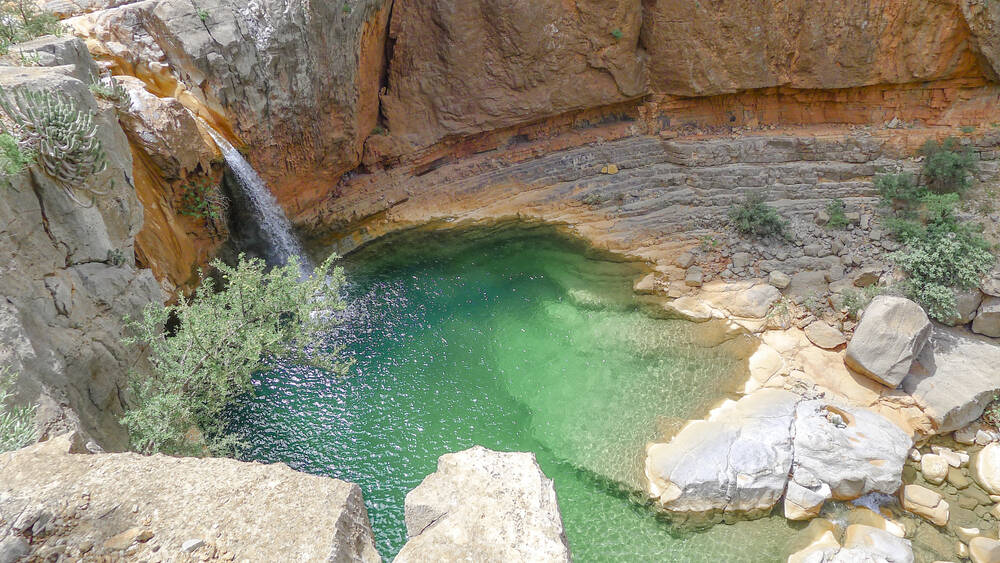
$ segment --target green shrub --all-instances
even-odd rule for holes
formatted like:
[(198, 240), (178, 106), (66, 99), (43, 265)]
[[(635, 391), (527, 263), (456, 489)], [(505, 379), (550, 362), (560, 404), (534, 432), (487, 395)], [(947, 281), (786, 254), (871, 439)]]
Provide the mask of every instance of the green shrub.
[(591, 207), (595, 207), (600, 206), (602, 202), (602, 198), (599, 194), (591, 193), (586, 196), (582, 199), (582, 203), (586, 205)]
[(704, 235), (699, 238), (700, 242), (700, 246), (701, 250), (706, 252), (715, 250), (721, 243), (721, 242), (713, 236), (709, 235)]
[(929, 316), (940, 321), (945, 321), (956, 316), (954, 288), (965, 290), (978, 286), (983, 276), (993, 267), (995, 259), (987, 242), (980, 236), (967, 229), (937, 225), (931, 225), (918, 235), (909, 238), (904, 249), (890, 254), (890, 258), (905, 271), (908, 277), (904, 285), (907, 295), (925, 307)]
[(832, 229), (844, 229), (849, 223), (849, 222), (846, 216), (846, 204), (842, 199), (836, 198), (829, 202), (826, 208), (827, 213), (829, 216), (829, 220), (826, 226)]
[(612, 30), (611, 33), (612, 37), (616, 40), (618, 40), (622, 39), (624, 35), (621, 29), (615, 28), (617, 29)]
[(25, 406), (17, 407), (10, 404), (13, 397), (11, 390), (15, 379), (7, 366), (0, 367), (0, 453), (17, 449), (25, 446), (33, 441), (35, 432), (33, 420), (34, 406)]
[[(235, 439), (225, 435), (220, 413), (236, 396), (252, 392), (251, 374), (288, 358), (337, 371), (337, 350), (329, 350), (322, 341), (322, 336), (336, 320), (334, 314), (344, 308), (339, 292), (344, 279), (342, 268), (334, 268), (335, 256), (322, 263), (308, 279), (300, 279), (300, 266), (296, 257), (285, 266), (267, 271), (263, 261), (240, 256), (236, 268), (214, 261), (221, 279), (219, 286), (207, 276), (193, 296), (169, 307), (148, 306), (141, 318), (128, 322), (133, 336), (125, 342), (142, 346), (148, 353), (150, 373), (130, 373), (131, 402), (121, 421), (129, 431), (133, 449), (144, 453), (201, 454), (207, 449), (211, 454), (231, 454)], [(172, 327), (170, 335), (163, 329), (170, 321)], [(201, 434), (205, 442), (191, 438)]]
[(0, 177), (7, 176), (12, 176), (21, 172), (25, 167), (31, 163), (34, 158), (34, 154), (30, 151), (23, 149), (20, 142), (9, 133), (0, 133)]
[(733, 205), (729, 211), (729, 218), (735, 230), (742, 234), (762, 237), (771, 236), (784, 236), (787, 222), (774, 208), (765, 204), (763, 195), (752, 193), (747, 195), (743, 202)]
[(210, 14), (207, 10), (203, 9), (198, 9), (197, 14), (199, 18), (203, 23), (207, 22), (210, 16)]
[(971, 175), (975, 162), (975, 156), (966, 148), (960, 147), (955, 139), (949, 138), (942, 143), (932, 140), (927, 141), (920, 150), (920, 154), (924, 157), (923, 168), (923, 178), (927, 188), (936, 193), (964, 193), (971, 185)]
[(813, 315), (818, 317), (828, 309), (827, 300), (823, 298), (823, 296), (817, 292), (813, 292), (806, 296), (803, 300), (802, 304), (805, 309)]
[(845, 289), (841, 295), (841, 305), (851, 319), (857, 319), (862, 311), (868, 306), (872, 299), (884, 292), (884, 288), (876, 285), (872, 285), (859, 290), (852, 288)]
[(8, 0), (0, 4), (0, 55), (8, 53), (11, 45), (31, 40), (46, 35), (62, 35), (65, 30), (61, 23), (53, 14), (40, 11), (32, 0)]
[(185, 185), (181, 189), (181, 201), (177, 211), (181, 214), (206, 220), (216, 220), (221, 218), (228, 206), (217, 185), (213, 184), (206, 177)]
[(82, 205), (91, 205), (78, 199), (76, 191), (82, 192), (93, 198), (106, 195), (111, 191), (93, 185), (93, 177), (105, 171), (107, 167), (107, 160), (101, 142), (97, 137), (97, 128), (90, 113), (79, 108), (74, 100), (62, 93), (21, 89), (14, 90), (13, 98), (0, 86), (0, 107), (16, 125), (18, 134), (25, 144), (34, 152), (42, 171), (59, 184), (70, 198)]
[(880, 195), (884, 204), (890, 207), (897, 206), (906, 206), (913, 202), (917, 201), (927, 192), (926, 188), (919, 184), (911, 174), (903, 173), (901, 174), (887, 174), (876, 176), (874, 184)]

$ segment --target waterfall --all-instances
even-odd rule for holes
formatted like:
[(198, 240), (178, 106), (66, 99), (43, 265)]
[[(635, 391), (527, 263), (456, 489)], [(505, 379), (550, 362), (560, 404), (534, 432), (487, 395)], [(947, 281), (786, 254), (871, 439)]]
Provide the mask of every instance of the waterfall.
[(226, 162), (253, 208), (253, 213), (260, 225), (267, 247), (268, 261), (275, 264), (285, 265), (292, 256), (298, 256), (304, 273), (312, 271), (312, 266), (293, 231), (289, 221), (264, 181), (240, 153), (223, 137), (205, 122), (207, 129), (221, 151)]

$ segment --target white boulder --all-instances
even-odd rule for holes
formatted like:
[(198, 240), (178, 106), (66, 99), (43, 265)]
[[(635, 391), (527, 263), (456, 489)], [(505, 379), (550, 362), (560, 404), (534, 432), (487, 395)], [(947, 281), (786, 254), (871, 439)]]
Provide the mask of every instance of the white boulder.
[(896, 388), (909, 372), (913, 363), (927, 342), (931, 331), (931, 323), (919, 305), (905, 298), (890, 296), (880, 296), (873, 299), (865, 311), (847, 348), (845, 363), (852, 369), (891, 388)]

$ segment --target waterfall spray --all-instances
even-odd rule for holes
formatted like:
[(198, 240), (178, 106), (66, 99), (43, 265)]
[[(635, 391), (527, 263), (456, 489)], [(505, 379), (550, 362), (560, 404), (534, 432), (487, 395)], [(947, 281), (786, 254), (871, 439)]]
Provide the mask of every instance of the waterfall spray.
[(218, 146), (227, 164), (233, 173), (252, 206), (254, 215), (259, 223), (267, 245), (266, 251), (270, 262), (282, 265), (287, 264), (291, 256), (298, 256), (304, 272), (311, 272), (312, 266), (293, 231), (289, 221), (266, 184), (240, 152), (205, 122), (207, 130)]

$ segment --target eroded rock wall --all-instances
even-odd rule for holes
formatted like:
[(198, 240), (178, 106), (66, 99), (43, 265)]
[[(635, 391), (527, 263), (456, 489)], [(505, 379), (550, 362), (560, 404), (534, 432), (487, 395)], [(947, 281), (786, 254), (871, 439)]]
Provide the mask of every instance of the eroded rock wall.
[[(88, 181), (88, 188), (111, 190), (88, 207), (73, 201), (63, 188), (34, 166), (10, 179), (0, 200), (0, 365), (11, 365), (18, 381), (16, 387), (22, 399), (40, 404), (37, 417), (43, 435), (77, 427), (108, 449), (126, 448), (127, 436), (116, 420), (123, 410), (126, 375), (138, 360), (137, 353), (120, 343), (125, 315), (137, 316), (145, 305), (163, 301), (159, 285), (148, 270), (139, 270), (135, 264), (133, 240), (143, 224), (143, 211), (136, 196), (128, 143), (110, 103), (98, 103), (85, 83), (75, 76), (87, 68), (78, 65), (49, 68), (0, 67), (0, 85), (9, 91), (19, 88), (60, 92), (71, 98), (84, 111), (93, 112), (99, 139), (108, 158), (107, 170)], [(82, 190), (75, 190), (81, 200), (88, 201)]]

